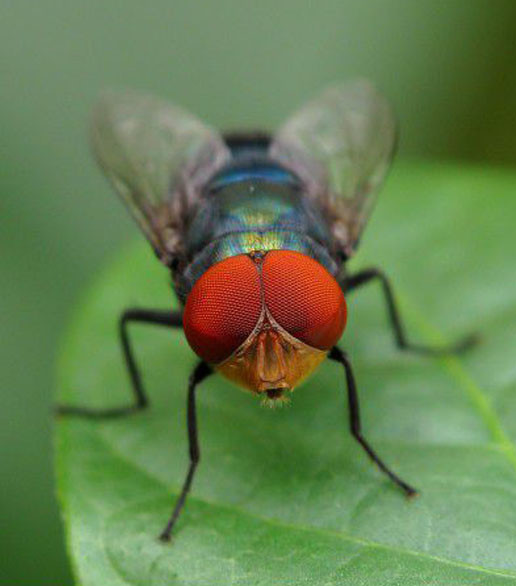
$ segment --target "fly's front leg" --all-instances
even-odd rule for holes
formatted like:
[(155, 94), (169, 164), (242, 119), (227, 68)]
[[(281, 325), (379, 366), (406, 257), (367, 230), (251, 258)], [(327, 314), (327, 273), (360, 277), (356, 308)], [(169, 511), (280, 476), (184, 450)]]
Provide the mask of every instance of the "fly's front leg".
[(349, 359), (345, 353), (336, 346), (333, 347), (328, 356), (330, 359), (339, 363), (344, 367), (346, 379), (349, 408), (349, 416), (350, 430), (353, 436), (358, 442), (381, 471), (387, 475), (395, 484), (401, 488), (408, 497), (412, 497), (417, 495), (417, 490), (403, 480), (386, 465), (376, 453), (362, 434), (360, 416), (358, 397), (355, 380)]
[(184, 506), (186, 498), (191, 486), (198, 463), (200, 459), (200, 451), (198, 441), (196, 405), (195, 393), (197, 385), (213, 373), (213, 371), (209, 365), (203, 361), (200, 361), (190, 376), (189, 383), (187, 403), (187, 425), (189, 445), (189, 450), (190, 464), (180, 495), (177, 500), (169, 521), (160, 535), (160, 539), (165, 542), (170, 540), (172, 530)]
[(405, 332), (395, 300), (392, 288), (386, 275), (380, 270), (376, 268), (370, 268), (351, 275), (347, 276), (342, 283), (342, 289), (346, 292), (359, 287), (375, 280), (381, 283), (387, 307), (389, 319), (394, 332), (396, 344), (400, 349), (428, 355), (438, 355), (461, 352), (473, 346), (477, 341), (477, 336), (473, 335), (467, 337), (457, 343), (440, 347), (429, 346), (410, 343), (407, 339)]
[(56, 408), (57, 415), (73, 416), (94, 419), (103, 419), (116, 418), (140, 411), (147, 407), (149, 402), (144, 389), (140, 373), (135, 361), (133, 351), (129, 340), (128, 327), (130, 323), (138, 323), (151, 324), (169, 327), (182, 327), (182, 312), (133, 308), (123, 311), (119, 321), (119, 334), (124, 358), (131, 382), (131, 386), (134, 397), (134, 404), (118, 407), (97, 409), (88, 407), (61, 405)]

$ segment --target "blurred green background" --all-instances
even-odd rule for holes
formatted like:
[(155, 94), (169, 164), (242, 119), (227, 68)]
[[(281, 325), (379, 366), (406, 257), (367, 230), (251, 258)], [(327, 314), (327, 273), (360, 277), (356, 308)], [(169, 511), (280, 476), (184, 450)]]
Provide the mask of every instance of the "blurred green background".
[(299, 103), (329, 81), (361, 75), (375, 80), (395, 104), (401, 123), (401, 155), (513, 165), (516, 158), (516, 59), (515, 42), (516, 2), (509, 0), (343, 0), (311, 2), (292, 0), (189, 2), (154, 0), (2, 1), (0, 5), (0, 114), (1, 126), (0, 189), (1, 417), (0, 584), (71, 585), (53, 487), (50, 405), (52, 401), (56, 345), (75, 299), (121, 242), (136, 236), (136, 229), (92, 162), (86, 139), (87, 115), (100, 87), (127, 86), (148, 90), (181, 103), (216, 126), (275, 126)]

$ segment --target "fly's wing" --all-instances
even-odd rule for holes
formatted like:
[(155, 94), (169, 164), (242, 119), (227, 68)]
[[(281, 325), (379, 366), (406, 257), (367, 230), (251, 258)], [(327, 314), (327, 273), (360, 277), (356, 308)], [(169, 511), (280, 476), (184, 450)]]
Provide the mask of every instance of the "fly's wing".
[(391, 162), (396, 141), (396, 125), (394, 115), (388, 102), (367, 80), (358, 80), (330, 87), (295, 113), (277, 132), (270, 148), (270, 156), (293, 171), (300, 177), (308, 193), (322, 205), (329, 218), (336, 247), (348, 257), (352, 255), (371, 212), (378, 191)]
[(94, 152), (100, 165), (162, 261), (168, 265), (181, 254), (181, 232), (185, 215), (198, 198), (205, 181), (231, 156), (219, 134), (182, 109), (152, 96), (128, 91), (109, 91), (101, 95), (93, 112), (91, 138)]

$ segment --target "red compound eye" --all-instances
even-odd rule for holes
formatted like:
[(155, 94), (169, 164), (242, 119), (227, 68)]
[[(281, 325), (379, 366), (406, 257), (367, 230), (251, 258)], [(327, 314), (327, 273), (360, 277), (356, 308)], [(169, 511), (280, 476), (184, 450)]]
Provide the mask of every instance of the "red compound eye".
[(266, 305), (273, 317), (288, 333), (310, 346), (327, 351), (338, 341), (345, 327), (347, 311), (344, 296), (340, 287), (335, 279), (321, 264), (304, 254), (292, 251), (271, 251), (265, 257), (262, 268), (262, 275)]
[(190, 345), (199, 356), (209, 363), (218, 363), (230, 356), (249, 336), (255, 327), (261, 313), (262, 302), (259, 273), (253, 261), (246, 255), (239, 255), (224, 260), (210, 267), (198, 280), (187, 298), (183, 319), (184, 331)]

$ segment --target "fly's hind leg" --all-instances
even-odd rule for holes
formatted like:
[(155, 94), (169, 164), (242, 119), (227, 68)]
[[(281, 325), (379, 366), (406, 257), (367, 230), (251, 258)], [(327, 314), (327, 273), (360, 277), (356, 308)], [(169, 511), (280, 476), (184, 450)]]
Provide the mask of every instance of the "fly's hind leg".
[(175, 328), (182, 328), (182, 314), (178, 311), (173, 312), (169, 311), (133, 308), (126, 310), (120, 315), (119, 328), (120, 341), (126, 366), (130, 377), (132, 390), (134, 397), (134, 402), (128, 405), (108, 408), (93, 408), (82, 406), (59, 405), (56, 409), (56, 414), (64, 416), (71, 416), (94, 419), (107, 419), (120, 417), (141, 411), (149, 405), (149, 401), (144, 389), (140, 373), (135, 360), (128, 333), (128, 326), (132, 323), (143, 323)]
[(374, 280), (380, 281), (387, 306), (389, 319), (394, 332), (395, 342), (400, 349), (426, 355), (432, 355), (436, 356), (445, 354), (462, 352), (470, 348), (476, 344), (478, 340), (477, 335), (470, 335), (457, 343), (438, 347), (415, 344), (408, 341), (406, 336), (405, 331), (389, 280), (383, 272), (376, 268), (369, 268), (354, 274), (347, 276), (342, 283), (342, 287), (345, 292), (358, 288)]
[(388, 476), (397, 486), (403, 490), (407, 497), (412, 497), (417, 495), (416, 489), (402, 479), (387, 466), (374, 450), (362, 434), (358, 396), (354, 377), (350, 362), (346, 354), (336, 346), (333, 347), (328, 356), (330, 359), (339, 363), (344, 367), (347, 386), (347, 390), (349, 406), (349, 418), (350, 430), (353, 436), (380, 470)]

